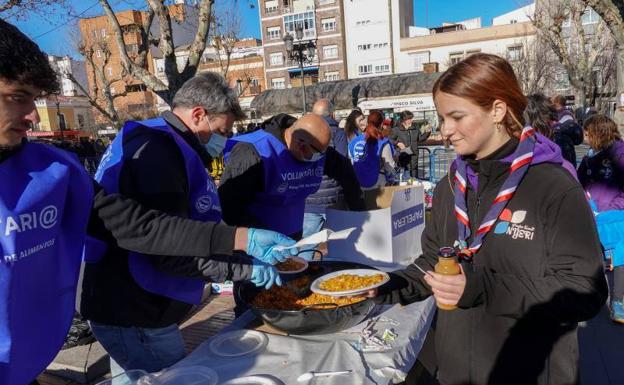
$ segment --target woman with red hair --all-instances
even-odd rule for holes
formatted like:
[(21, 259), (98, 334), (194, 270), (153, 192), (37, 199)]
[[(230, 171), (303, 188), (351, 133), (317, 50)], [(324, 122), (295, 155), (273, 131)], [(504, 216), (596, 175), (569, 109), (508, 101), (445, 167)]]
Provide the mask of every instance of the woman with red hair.
[[(441, 384), (515, 384), (566, 385), (579, 383), (577, 325), (599, 313), (607, 297), (607, 287), (603, 269), (601, 251), (593, 216), (581, 186), (563, 166), (560, 147), (524, 123), (523, 112), (528, 104), (511, 66), (504, 58), (488, 54), (474, 54), (449, 68), (435, 83), (432, 93), (441, 124), (442, 138), (451, 143), (457, 155), (447, 177), (436, 185), (430, 219), (426, 223), (422, 238), (423, 254), (405, 269), (393, 272), (391, 281), (380, 289), (380, 302), (409, 304), (433, 296), (439, 307), (435, 330), (435, 346), (438, 368), (437, 378)], [(434, 271), (440, 248), (456, 247), (462, 263), (458, 275), (443, 275)]]
[(352, 161), (357, 177), (363, 190), (389, 185), (394, 183), (394, 170), (396, 165), (393, 157), (394, 155), (392, 146), (387, 138), (383, 136), (382, 125), (384, 118), (381, 112), (373, 109), (368, 116), (368, 123), (364, 133), (357, 136), (349, 142), (349, 155)]

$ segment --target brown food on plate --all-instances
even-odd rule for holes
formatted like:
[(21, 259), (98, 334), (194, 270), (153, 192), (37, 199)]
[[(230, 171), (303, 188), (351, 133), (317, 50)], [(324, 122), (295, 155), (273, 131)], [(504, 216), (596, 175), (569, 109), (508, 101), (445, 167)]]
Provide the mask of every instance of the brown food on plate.
[[(338, 298), (325, 295), (321, 295), (313, 293), (303, 298), (299, 298), (292, 290), (285, 286), (282, 287), (274, 285), (271, 289), (262, 291), (254, 298), (253, 305), (258, 308), (265, 309), (288, 310), (299, 310), (307, 306), (325, 304), (335, 304), (339, 306), (344, 306), (353, 304), (365, 300), (365, 297)], [(305, 276), (292, 281), (291, 284), (299, 287), (303, 287), (310, 284), (310, 277)], [(321, 309), (333, 308), (333, 305), (322, 305), (314, 308)]]
[(275, 266), (278, 271), (286, 272), (295, 271), (299, 270), (304, 267), (304, 263), (288, 258), (290, 259), (287, 259), (283, 262), (277, 263)]
[(373, 285), (383, 281), (384, 279), (384, 275), (380, 274), (369, 275), (363, 276), (351, 274), (342, 274), (319, 283), (319, 287), (323, 290), (335, 292), (351, 290), (355, 290)]

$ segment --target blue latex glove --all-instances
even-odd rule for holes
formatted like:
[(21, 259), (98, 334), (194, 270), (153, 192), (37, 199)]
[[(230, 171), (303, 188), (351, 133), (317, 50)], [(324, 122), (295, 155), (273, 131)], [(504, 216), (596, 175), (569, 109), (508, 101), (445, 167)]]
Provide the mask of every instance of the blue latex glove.
[(274, 266), (261, 262), (254, 260), (253, 263), (251, 281), (253, 283), (259, 287), (264, 286), (265, 289), (269, 289), (275, 284), (281, 287), (282, 283), (281, 278), (278, 272)]
[(290, 246), (296, 243), (294, 240), (282, 234), (273, 231), (253, 228), (249, 228), (248, 235), (247, 254), (262, 262), (272, 265), (285, 261), (288, 257), (297, 255), (298, 251), (298, 248), (293, 248), (282, 250), (276, 250), (275, 246)]

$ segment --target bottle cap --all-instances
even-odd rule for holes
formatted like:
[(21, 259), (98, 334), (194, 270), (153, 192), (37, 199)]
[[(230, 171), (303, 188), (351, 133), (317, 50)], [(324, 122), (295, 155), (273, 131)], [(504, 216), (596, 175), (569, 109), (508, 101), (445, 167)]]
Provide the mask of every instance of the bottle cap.
[(454, 248), (452, 247), (444, 247), (439, 249), (438, 256), (447, 258), (456, 256), (456, 253)]

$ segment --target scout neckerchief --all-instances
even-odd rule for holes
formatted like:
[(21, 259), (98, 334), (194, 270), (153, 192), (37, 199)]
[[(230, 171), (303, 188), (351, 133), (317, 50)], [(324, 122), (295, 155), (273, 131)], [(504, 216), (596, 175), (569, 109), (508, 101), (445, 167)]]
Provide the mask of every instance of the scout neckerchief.
[(514, 153), (509, 175), (503, 184), (492, 205), (486, 214), (469, 246), (467, 241), (471, 234), (470, 223), (467, 213), (466, 197), (467, 185), (467, 163), (461, 156), (456, 159), (456, 168), (454, 188), (455, 192), (455, 214), (458, 220), (458, 239), (460, 247), (460, 253), (464, 260), (471, 262), (473, 257), (479, 250), (486, 235), (493, 227), (498, 217), (511, 199), (530, 165), (533, 159), (533, 152), (536, 142), (534, 129), (528, 126), (523, 129), (519, 143)]

